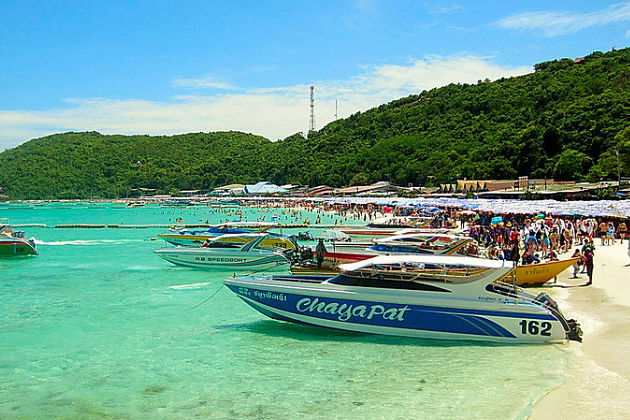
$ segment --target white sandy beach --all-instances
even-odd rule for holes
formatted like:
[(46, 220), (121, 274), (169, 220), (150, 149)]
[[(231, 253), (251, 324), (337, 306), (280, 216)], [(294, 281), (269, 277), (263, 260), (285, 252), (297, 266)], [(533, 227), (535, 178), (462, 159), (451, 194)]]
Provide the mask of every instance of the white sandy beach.
[(565, 382), (535, 403), (529, 419), (630, 419), (630, 259), (627, 253), (627, 243), (604, 246), (596, 238), (595, 263), (592, 287), (574, 287), (586, 283), (586, 274), (581, 274), (579, 279), (571, 279), (572, 269), (568, 269), (558, 277), (558, 284), (571, 287), (560, 287), (546, 288), (550, 294), (558, 299), (565, 315), (579, 320), (584, 331), (583, 343), (567, 343), (567, 351), (574, 352), (574, 359), (565, 366)]

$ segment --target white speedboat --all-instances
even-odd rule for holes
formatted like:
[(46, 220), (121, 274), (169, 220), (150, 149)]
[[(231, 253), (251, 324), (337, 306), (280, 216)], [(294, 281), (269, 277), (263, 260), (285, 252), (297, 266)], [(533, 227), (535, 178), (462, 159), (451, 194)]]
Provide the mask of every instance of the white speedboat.
[(445, 234), (449, 232), (449, 229), (443, 228), (438, 228), (434, 229), (430, 228), (398, 228), (394, 227), (386, 228), (364, 227), (362, 228), (341, 228), (335, 229), (347, 235), (353, 240), (362, 240), (386, 237), (396, 235), (403, 235), (419, 233), (432, 234)]
[(371, 259), (341, 266), (343, 272), (335, 277), (277, 275), (257, 277), (233, 277), (224, 281), (228, 288), (256, 310), (274, 319), (352, 331), (413, 337), (494, 341), (514, 343), (573, 339), (581, 342), (581, 331), (576, 321), (565, 319), (554, 301), (543, 293), (536, 296), (528, 294), (516, 286), (498, 281), (515, 268), (511, 262), (479, 259), (471, 257), (437, 256), (379, 256)]
[(345, 262), (360, 261), (380, 255), (418, 255), (422, 254), (443, 255), (451, 255), (459, 252), (464, 253), (464, 249), (474, 241), (469, 237), (441, 234), (413, 233), (402, 235), (395, 235), (380, 239), (375, 239), (371, 242), (335, 242), (326, 246), (325, 258), (329, 260)]
[[(207, 246), (195, 248), (187, 247), (164, 248), (153, 251), (162, 258), (174, 264), (198, 268), (224, 269), (244, 271), (255, 271), (271, 269), (288, 264), (288, 259), (284, 252), (262, 247), (263, 241), (267, 238), (267, 234), (227, 234), (209, 240)], [(235, 236), (239, 236), (239, 241), (235, 241)]]

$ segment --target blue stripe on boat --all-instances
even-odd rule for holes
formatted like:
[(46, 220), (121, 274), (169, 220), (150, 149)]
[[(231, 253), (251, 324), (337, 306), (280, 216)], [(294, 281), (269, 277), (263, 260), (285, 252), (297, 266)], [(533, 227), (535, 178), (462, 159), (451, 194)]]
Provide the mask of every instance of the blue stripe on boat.
[[(325, 306), (332, 303), (351, 305), (355, 307), (362, 305), (366, 306), (366, 311), (374, 305), (380, 305), (393, 310), (407, 307), (403, 319), (387, 319), (377, 316), (371, 318), (354, 316), (344, 321), (339, 319), (339, 313), (320, 312), (316, 310), (308, 311), (298, 311), (297, 302), (303, 298), (313, 299), (314, 297), (276, 292), (263, 291), (247, 287), (227, 286), (251, 306), (270, 318), (279, 319), (293, 322), (304, 323), (274, 312), (270, 308), (278, 309), (282, 311), (316, 319), (322, 319), (339, 322), (340, 328), (342, 324), (369, 325), (396, 328), (497, 337), (514, 338), (516, 337), (506, 329), (492, 320), (479, 316), (478, 312), (485, 312), (487, 315), (517, 317), (524, 319), (546, 319), (537, 314), (525, 314), (505, 313), (490, 311), (462, 310), (424, 306), (394, 304), (336, 299), (318, 298), (318, 304)], [(281, 296), (286, 299), (275, 299)], [(276, 298), (269, 297), (274, 294)], [(244, 289), (248, 289), (246, 295)]]

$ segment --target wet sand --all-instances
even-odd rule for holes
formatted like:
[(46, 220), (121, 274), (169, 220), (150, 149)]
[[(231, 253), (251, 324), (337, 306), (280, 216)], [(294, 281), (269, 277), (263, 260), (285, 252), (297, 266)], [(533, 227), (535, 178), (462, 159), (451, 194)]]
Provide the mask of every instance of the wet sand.
[(581, 274), (579, 279), (573, 279), (571, 267), (558, 277), (558, 286), (547, 289), (551, 295), (558, 298), (562, 310), (567, 317), (574, 317), (580, 321), (584, 332), (583, 343), (567, 343), (567, 351), (574, 353), (572, 359), (565, 367), (565, 383), (544, 396), (534, 404), (530, 419), (630, 419), (630, 322), (630, 258), (627, 253), (627, 243), (602, 246), (597, 238), (595, 242), (595, 265), (592, 286), (581, 287), (587, 280), (586, 274)]

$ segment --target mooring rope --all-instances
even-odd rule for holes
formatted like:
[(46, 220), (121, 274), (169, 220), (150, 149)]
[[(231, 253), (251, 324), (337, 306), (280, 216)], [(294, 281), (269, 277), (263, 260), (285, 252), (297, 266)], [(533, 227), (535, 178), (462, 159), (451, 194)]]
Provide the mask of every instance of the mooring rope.
[(200, 303), (192, 307), (185, 310), (186, 311), (188, 311), (196, 308), (204, 304), (214, 297), (219, 291), (223, 289), (223, 285), (221, 285), (221, 287), (216, 290), (213, 294), (206, 299)]
[[(192, 307), (185, 310), (186, 311), (188, 311), (196, 308), (204, 304), (214, 297), (219, 291), (223, 289), (223, 285), (218, 289), (210, 296), (206, 299), (200, 303)], [(268, 269), (262, 269), (260, 270), (254, 271), (244, 274), (245, 277), (250, 276), (266, 271)], [(288, 260), (287, 262), (283, 262), (277, 263), (276, 267), (277, 266), (281, 266), (282, 265), (289, 264)], [(235, 273), (234, 276), (236, 275)]]

